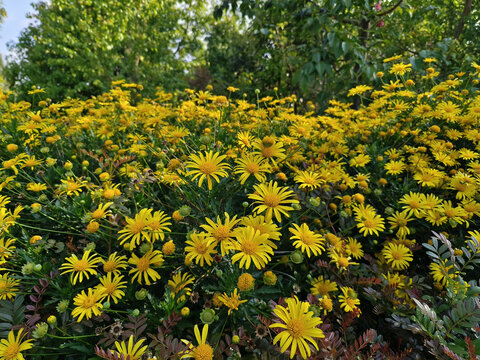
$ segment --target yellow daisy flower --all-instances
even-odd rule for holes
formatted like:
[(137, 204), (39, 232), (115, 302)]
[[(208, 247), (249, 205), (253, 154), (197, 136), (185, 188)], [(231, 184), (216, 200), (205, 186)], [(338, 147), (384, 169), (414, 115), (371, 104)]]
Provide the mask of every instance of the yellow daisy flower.
[(207, 179), (208, 190), (212, 190), (212, 177), (216, 182), (220, 182), (220, 177), (228, 177), (227, 170), (231, 167), (227, 164), (222, 162), (226, 157), (226, 155), (220, 155), (216, 152), (214, 155), (212, 151), (198, 155), (192, 154), (189, 159), (192, 159), (185, 164), (190, 169), (187, 173), (187, 177), (193, 175), (192, 180), (199, 178), (198, 186), (201, 187), (204, 180)]
[(255, 200), (254, 204), (258, 204), (254, 210), (257, 213), (261, 213), (265, 212), (265, 217), (266, 221), (271, 221), (273, 214), (277, 221), (281, 223), (281, 214), (282, 214), (289, 218), (288, 212), (294, 209), (286, 204), (297, 204), (300, 202), (293, 198), (293, 191), (289, 190), (288, 187), (279, 187), (277, 182), (269, 181), (271, 182), (253, 186), (256, 193), (248, 195), (250, 199)]
[(313, 338), (325, 338), (323, 331), (316, 327), (322, 323), (320, 317), (315, 317), (313, 311), (309, 310), (311, 305), (307, 302), (300, 302), (297, 297), (286, 299), (286, 307), (280, 305), (276, 305), (273, 311), (280, 321), (275, 322), (268, 327), (273, 328), (280, 328), (284, 330), (277, 334), (273, 341), (275, 345), (278, 341), (281, 348), (281, 353), (285, 353), (290, 347), (290, 357), (292, 360), (298, 351), (303, 359), (311, 356), (311, 351), (309, 342), (319, 351), (318, 345)]

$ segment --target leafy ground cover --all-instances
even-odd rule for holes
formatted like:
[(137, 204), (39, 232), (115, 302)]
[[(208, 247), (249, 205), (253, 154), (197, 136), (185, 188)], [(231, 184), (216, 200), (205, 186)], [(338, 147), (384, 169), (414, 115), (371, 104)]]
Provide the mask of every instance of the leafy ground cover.
[[(247, 102), (236, 88), (228, 88), (230, 96), (217, 96), (205, 91), (186, 90), (184, 101), (160, 90), (153, 99), (142, 99), (142, 85), (114, 82), (109, 92), (85, 101), (68, 99), (56, 104), (42, 96), (42, 90), (31, 90), (31, 102), (14, 102), (8, 94), (1, 94), (0, 245), (1, 272), (0, 279), (0, 359), (44, 358), (53, 359), (102, 358), (106, 359), (249, 358), (271, 355), (288, 358), (336, 359), (379, 358), (475, 358), (480, 349), (478, 324), (480, 317), (478, 266), (480, 259), (479, 229), (480, 131), (479, 66), (473, 62), (471, 72), (452, 74), (440, 83), (434, 59), (426, 58), (423, 72), (413, 74), (399, 56), (384, 60), (390, 66), (387, 74), (377, 73), (383, 84), (378, 90), (362, 84), (348, 91), (353, 103), (333, 101), (323, 115), (316, 115), (312, 106), (306, 103), (307, 112), (301, 114), (298, 98), (257, 93), (257, 102)], [(354, 109), (353, 99), (357, 97), (362, 105)]]

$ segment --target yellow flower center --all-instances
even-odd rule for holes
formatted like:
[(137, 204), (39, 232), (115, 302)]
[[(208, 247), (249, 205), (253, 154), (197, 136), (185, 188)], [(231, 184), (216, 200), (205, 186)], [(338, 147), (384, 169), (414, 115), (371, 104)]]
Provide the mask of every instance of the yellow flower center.
[(84, 260), (85, 259), (81, 259), (74, 263), (73, 265), (73, 270), (79, 272), (84, 271), (89, 268), (89, 264), (88, 261)]
[(375, 221), (371, 219), (366, 219), (363, 223), (365, 227), (370, 229), (375, 227)]
[(213, 173), (215, 172), (217, 168), (215, 164), (216, 163), (214, 163), (210, 161), (207, 161), (205, 162), (199, 166), (199, 171), (204, 174), (208, 175)]
[(319, 295), (327, 295), (329, 291), (329, 286), (325, 283), (320, 283), (315, 285), (316, 289), (317, 290)]
[(231, 233), (230, 234), (230, 229), (228, 226), (224, 225), (220, 225), (213, 231), (213, 235), (215, 239), (221, 242), (222, 241), (230, 237)]
[(13, 342), (6, 347), (3, 353), (3, 357), (7, 360), (11, 360), (16, 359), (19, 352), (20, 346), (17, 342)]
[(452, 209), (446, 209), (445, 211), (445, 215), (449, 218), (454, 218), (456, 215), (455, 211)]
[(338, 263), (341, 267), (345, 267), (345, 268), (349, 266), (349, 262), (348, 258), (342, 256), (338, 258)]
[(413, 200), (408, 203), (408, 204), (412, 209), (416, 209), (420, 208), (421, 205), (420, 204), (417, 200)]
[(300, 235), (300, 240), (306, 245), (310, 246), (315, 244), (315, 239), (311, 233), (305, 233)]
[(252, 173), (250, 174), (258, 173), (258, 172), (260, 168), (258, 164), (254, 163), (248, 163), (245, 168), (247, 172)]
[(79, 185), (74, 182), (70, 182), (69, 181), (67, 190), (70, 191), (75, 191), (79, 189), (80, 187)]
[(202, 242), (195, 244), (195, 249), (198, 254), (205, 254), (207, 251), (207, 244), (203, 242)]
[(104, 289), (104, 294), (111, 295), (115, 292), (116, 288), (116, 284), (112, 283), (108, 283), (104, 285), (105, 291)]
[(103, 270), (106, 272), (111, 272), (115, 270), (116, 270), (117, 267), (115, 262), (113, 261), (107, 260), (103, 266)]
[(140, 258), (137, 264), (137, 269), (141, 272), (146, 271), (150, 266), (150, 261), (147, 257), (143, 257), (141, 258)]
[(104, 215), (104, 211), (100, 209), (95, 210), (92, 214), (92, 218), (95, 219), (99, 219), (103, 217)]
[(397, 260), (402, 260), (403, 258), (403, 253), (401, 251), (397, 250), (391, 252), (391, 255), (393, 259), (399, 261)]
[(160, 227), (160, 222), (155, 220), (151, 222), (147, 225), (153, 230), (154, 230), (154, 231), (159, 229)]
[(296, 319), (292, 318), (288, 323), (287, 326), (287, 330), (293, 338), (298, 339), (298, 338), (302, 338), (305, 332), (305, 325), (300, 319)]
[(256, 253), (257, 249), (257, 244), (254, 242), (250, 240), (247, 240), (243, 242), (241, 248), (242, 252), (247, 255), (253, 255)]
[(345, 302), (351, 309), (355, 309), (356, 307), (355, 300), (347, 297), (345, 300)]
[(455, 189), (460, 192), (465, 192), (467, 189), (467, 184), (463, 184), (459, 183), (460, 184), (456, 184)]
[(130, 229), (131, 233), (136, 234), (141, 233), (143, 230), (146, 224), (145, 223), (143, 220), (139, 220), (130, 225)]
[(211, 346), (207, 344), (200, 344), (195, 348), (193, 352), (193, 356), (195, 360), (212, 360), (213, 358), (213, 350)]
[(307, 177), (309, 176), (305, 177), (303, 180), (303, 183), (310, 185), (314, 185), (315, 183), (315, 179), (311, 177)]
[(266, 206), (273, 208), (278, 206), (281, 200), (281, 198), (276, 194), (267, 194), (266, 196), (265, 194), (263, 201)]
[(91, 297), (86, 297), (83, 302), (82, 305), (83, 308), (86, 309), (92, 308), (96, 303), (95, 298)]
[(268, 146), (270, 147), (265, 147), (261, 150), (262, 154), (265, 158), (269, 158), (273, 157), (275, 150), (273, 146)]

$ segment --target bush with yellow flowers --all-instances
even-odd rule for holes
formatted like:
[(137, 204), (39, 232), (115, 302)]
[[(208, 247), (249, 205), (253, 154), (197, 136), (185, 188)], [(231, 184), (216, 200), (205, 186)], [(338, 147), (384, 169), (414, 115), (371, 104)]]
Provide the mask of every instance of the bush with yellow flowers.
[(57, 104), (43, 98), (40, 91), (31, 93), (31, 102), (14, 102), (9, 94), (0, 93), (0, 337), (0, 359), (36, 358), (61, 359), (233, 359), (298, 358), (302, 359), (411, 358), (473, 358), (480, 353), (479, 325), (480, 203), (480, 66), (473, 62), (473, 71), (452, 74), (441, 81), (433, 59), (425, 59), (425, 71), (415, 75), (399, 56), (385, 60), (389, 74), (378, 78), (379, 88), (359, 84), (348, 93), (361, 106), (333, 101), (324, 113), (300, 112), (298, 98), (265, 96), (249, 102), (232, 90), (228, 97), (188, 89), (181, 100), (159, 89), (154, 99), (141, 99), (141, 86), (115, 81), (110, 92), (85, 101), (69, 99)]

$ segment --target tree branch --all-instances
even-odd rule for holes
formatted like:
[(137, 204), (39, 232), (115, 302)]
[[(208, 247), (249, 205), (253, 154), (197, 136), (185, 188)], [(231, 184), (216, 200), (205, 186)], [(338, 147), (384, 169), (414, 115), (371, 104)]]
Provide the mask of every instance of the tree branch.
[(464, 7), (463, 11), (461, 15), (458, 23), (454, 33), (454, 38), (457, 39), (459, 38), (463, 30), (465, 23), (465, 18), (469, 16), (472, 10), (472, 6), (473, 0), (465, 0)]
[(399, 6), (400, 6), (403, 1), (404, 0), (401, 0), (397, 3), (391, 8), (382, 12), (375, 14), (378, 16), (383, 16), (388, 14), (392, 12)]

